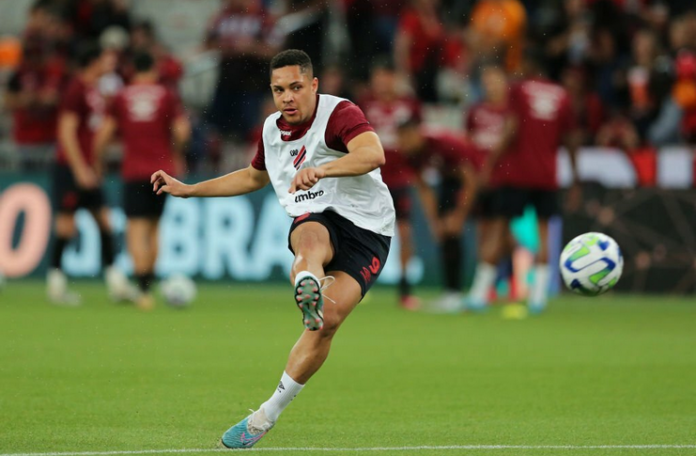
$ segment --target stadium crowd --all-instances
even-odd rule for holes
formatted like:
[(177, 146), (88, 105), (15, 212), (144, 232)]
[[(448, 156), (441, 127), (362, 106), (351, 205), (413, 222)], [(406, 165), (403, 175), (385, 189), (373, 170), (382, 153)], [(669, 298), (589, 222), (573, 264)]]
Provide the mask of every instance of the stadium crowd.
[[(481, 99), (480, 63), (499, 57), (512, 77), (518, 72), (522, 50), (532, 45), (544, 52), (549, 76), (563, 85), (571, 95), (574, 115), (583, 132), (583, 144), (619, 147), (634, 156), (654, 154), (653, 147), (696, 140), (696, 8), (689, 1), (613, 0), (566, 0), (562, 2), (538, 0), (345, 0), (330, 2), (323, 0), (225, 0), (208, 25), (201, 47), (219, 52), (218, 83), (201, 123), (214, 134), (200, 140), (214, 146), (216, 138), (253, 141), (269, 104), (265, 77), (270, 56), (284, 48), (302, 48), (311, 56), (317, 68), (323, 91), (359, 100), (369, 95), (369, 76), (374, 62), (390, 59), (397, 70), (399, 90), (429, 105), (453, 104), (464, 110)], [(175, 87), (185, 73), (181, 62), (158, 41), (152, 20), (133, 17), (124, 0), (39, 0), (30, 8), (19, 51), (1, 53), (6, 75), (4, 107), (12, 116), (11, 136), (28, 166), (35, 162), (34, 155), (45, 157), (55, 140), (55, 122), (61, 89), (74, 67), (74, 55), (81, 42), (98, 41), (112, 56), (113, 70), (99, 82), (103, 92), (111, 97), (133, 76), (132, 56), (139, 50), (150, 50), (156, 57), (160, 78)], [(211, 160), (219, 160), (212, 146)]]

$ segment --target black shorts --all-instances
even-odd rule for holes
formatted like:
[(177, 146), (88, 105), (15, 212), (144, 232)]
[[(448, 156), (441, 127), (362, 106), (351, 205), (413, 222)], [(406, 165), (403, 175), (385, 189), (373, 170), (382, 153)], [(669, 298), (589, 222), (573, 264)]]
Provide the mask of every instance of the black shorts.
[(105, 206), (104, 198), (101, 188), (87, 190), (79, 188), (71, 170), (69, 166), (61, 164), (56, 164), (53, 168), (53, 182), (52, 197), (54, 208), (58, 213), (73, 213), (79, 208), (84, 208), (90, 210), (95, 210)]
[(538, 218), (544, 219), (548, 219), (560, 213), (558, 198), (558, 192), (554, 190), (528, 189), (508, 187), (503, 187), (492, 191), (492, 211), (495, 215), (504, 217), (509, 219), (522, 216), (526, 207), (531, 204), (535, 209)]
[(396, 217), (397, 220), (409, 220), (411, 215), (412, 201), (411, 190), (407, 187), (400, 187), (398, 188), (391, 188), (389, 189), (394, 205)]
[(491, 218), (496, 215), (494, 210), (495, 198), (495, 191), (486, 189), (481, 191), (477, 194), (476, 201), (473, 208), (472, 213), (473, 216), (478, 218), (487, 219)]
[(462, 187), (462, 183), (460, 179), (456, 178), (444, 178), (441, 183), (439, 195), (438, 210), (440, 216), (444, 216), (452, 211), (457, 207)]
[(352, 277), (360, 284), (362, 296), (364, 296), (376, 280), (383, 268), (388, 256), (391, 238), (356, 226), (350, 221), (334, 212), (328, 210), (322, 213), (308, 213), (295, 218), (288, 236), (288, 248), (294, 253), (290, 240), (292, 232), (300, 225), (307, 222), (317, 222), (323, 225), (328, 231), (334, 251), (333, 259), (323, 268), (327, 273), (334, 271), (343, 271)]
[(124, 197), (123, 201), (125, 215), (130, 218), (160, 218), (163, 212), (166, 199), (165, 194), (158, 195), (152, 191), (152, 184), (148, 181), (133, 181), (124, 183)]

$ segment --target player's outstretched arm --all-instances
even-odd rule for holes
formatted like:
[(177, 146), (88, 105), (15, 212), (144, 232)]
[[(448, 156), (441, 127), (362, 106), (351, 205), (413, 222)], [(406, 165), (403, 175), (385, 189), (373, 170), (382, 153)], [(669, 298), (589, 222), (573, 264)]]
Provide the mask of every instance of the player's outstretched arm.
[(255, 169), (252, 165), (244, 169), (213, 179), (200, 182), (196, 184), (188, 185), (172, 177), (162, 170), (156, 172), (150, 177), (153, 185), (153, 191), (160, 195), (167, 192), (173, 196), (185, 198), (192, 197), (221, 197), (243, 195), (260, 189), (268, 184), (270, 180), (267, 172)]

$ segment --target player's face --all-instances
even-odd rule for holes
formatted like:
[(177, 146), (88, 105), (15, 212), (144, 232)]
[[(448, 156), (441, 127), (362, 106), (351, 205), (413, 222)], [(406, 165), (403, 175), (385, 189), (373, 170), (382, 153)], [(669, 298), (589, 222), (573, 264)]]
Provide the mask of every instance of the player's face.
[(371, 87), (374, 94), (379, 98), (387, 98), (392, 96), (396, 82), (394, 72), (384, 69), (379, 68), (374, 71), (371, 78)]
[(300, 124), (309, 120), (313, 115), (316, 105), (316, 97), (318, 86), (318, 79), (312, 77), (310, 72), (301, 72), (299, 66), (287, 66), (273, 70), (271, 77), (271, 87), (276, 108), (281, 112), (283, 117), (286, 122), (292, 125)]
[(399, 129), (397, 138), (398, 142), (398, 150), (408, 156), (416, 155), (422, 147), (423, 143), (423, 138), (418, 126), (410, 126), (408, 127)]
[(484, 69), (482, 73), (482, 83), (484, 88), (486, 100), (494, 102), (499, 102), (505, 99), (508, 89), (507, 78), (505, 72), (500, 68), (491, 66)]

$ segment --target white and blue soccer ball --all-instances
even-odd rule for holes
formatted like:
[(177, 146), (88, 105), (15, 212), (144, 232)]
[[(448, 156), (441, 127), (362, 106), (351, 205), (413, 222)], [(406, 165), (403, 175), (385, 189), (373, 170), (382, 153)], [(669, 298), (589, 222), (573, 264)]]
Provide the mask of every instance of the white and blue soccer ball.
[(164, 280), (161, 284), (161, 292), (167, 304), (173, 307), (180, 308), (189, 306), (195, 298), (197, 293), (196, 283), (190, 278), (182, 274), (175, 274)]
[(565, 284), (571, 291), (587, 296), (597, 296), (613, 288), (620, 279), (623, 268), (623, 259), (621, 251), (614, 239), (602, 233), (594, 232), (589, 232), (576, 237), (567, 244), (560, 255), (560, 271)]

